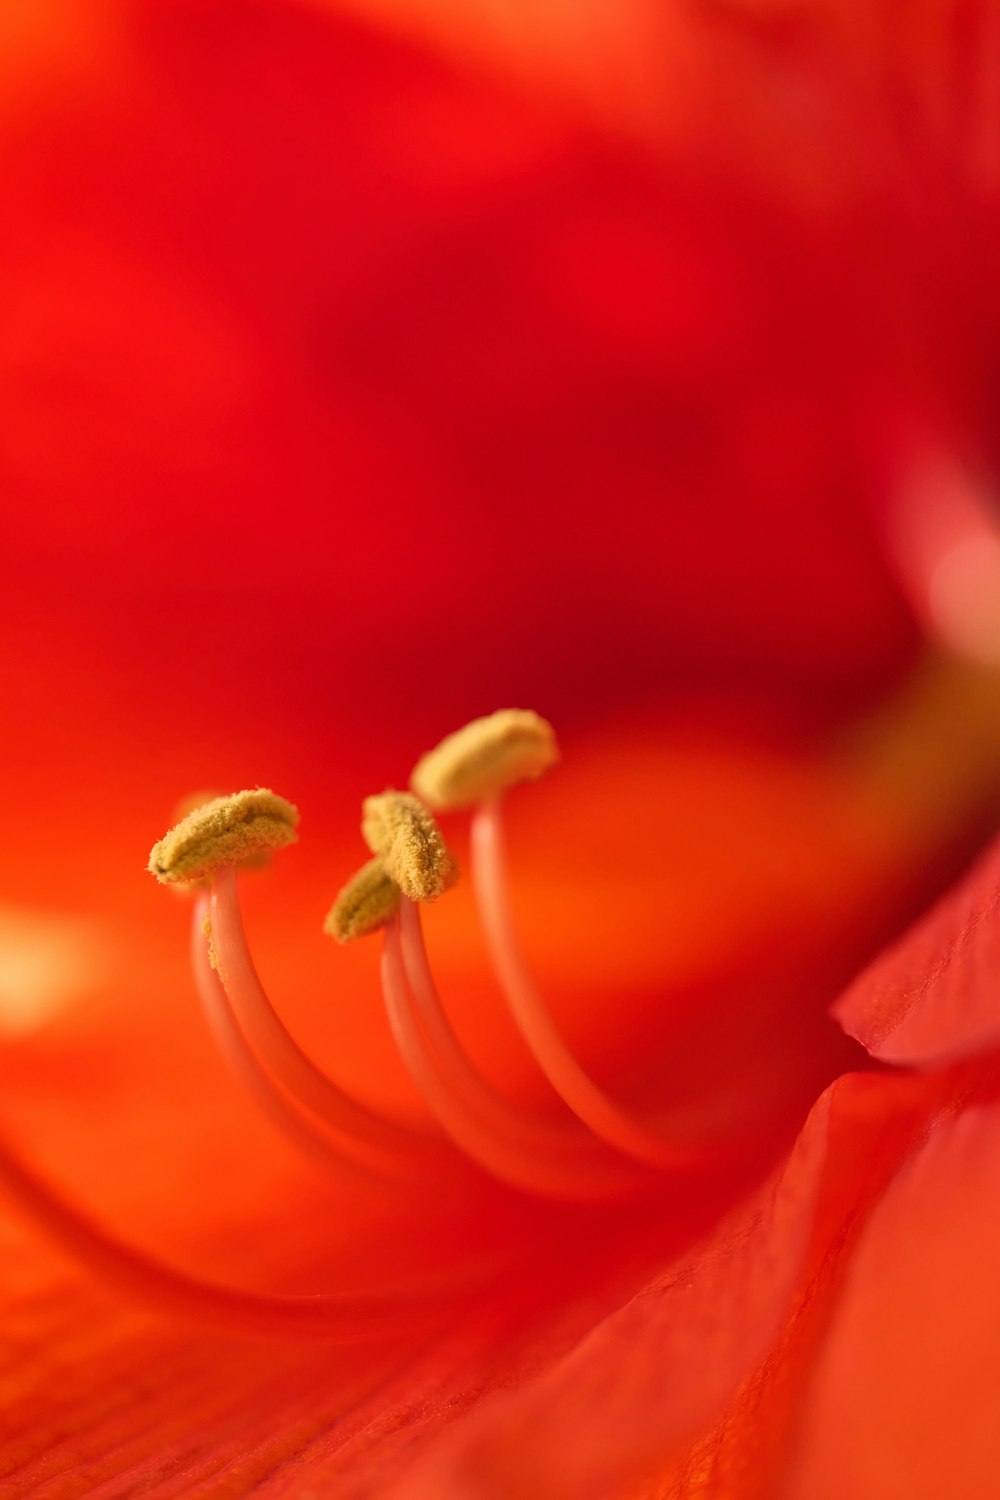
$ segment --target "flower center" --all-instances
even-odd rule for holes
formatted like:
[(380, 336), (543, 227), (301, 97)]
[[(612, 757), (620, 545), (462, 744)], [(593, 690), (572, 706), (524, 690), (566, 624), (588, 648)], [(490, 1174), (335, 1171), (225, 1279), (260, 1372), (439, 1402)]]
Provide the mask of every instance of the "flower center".
[[(408, 1127), (369, 1108), (325, 1074), (292, 1036), (264, 989), (249, 951), (239, 903), (238, 869), (259, 864), (297, 838), (298, 811), (271, 790), (259, 788), (201, 801), (153, 847), (148, 867), (159, 881), (193, 893), (191, 948), (192, 973), (207, 1025), (223, 1056), (279, 1130), (334, 1171), (346, 1164), (434, 1191), (451, 1184), (470, 1164), (515, 1189), (548, 1199), (591, 1200), (617, 1197), (647, 1186), (656, 1172), (692, 1159), (616, 1106), (585, 1074), (560, 1036), (524, 963), (513, 929), (503, 867), (501, 797), (521, 781), (539, 776), (559, 759), (553, 730), (535, 714), (512, 709), (478, 720), (450, 737), (420, 761), (413, 775), (413, 792), (386, 791), (364, 802), (362, 832), (373, 856), (337, 895), (324, 929), (342, 943), (384, 930), (381, 978), (387, 1020), (400, 1056), (429, 1110), (429, 1129)], [(467, 1290), (459, 1276), (354, 1295), (295, 1297), (246, 1292), (197, 1280), (127, 1246), (65, 1201), (7, 1145), (0, 1142), (0, 1180), (54, 1238), (106, 1278), (162, 1308), (251, 1333), (310, 1334), (347, 1340), (397, 1334), (402, 1320), (418, 1325)], [(487, 943), (501, 991), (542, 1069), (577, 1119), (556, 1125), (503, 1096), (478, 1069), (452, 1026), (429, 967), (418, 904), (437, 899), (455, 882), (456, 865), (427, 802), (437, 810), (472, 809), (474, 882)]]
[[(508, 709), (468, 725), (421, 759), (411, 779), (441, 810), (472, 807), (474, 883), (487, 944), (500, 989), (541, 1070), (577, 1120), (565, 1126), (554, 1125), (502, 1096), (476, 1066), (451, 1025), (431, 973), (422, 934), (419, 904), (436, 900), (456, 878), (456, 865), (433, 814), (416, 793), (389, 791), (364, 799), (361, 833), (373, 856), (339, 893), (324, 925), (341, 943), (385, 929), (381, 979), (387, 1021), (402, 1061), (444, 1139), (410, 1129), (369, 1110), (321, 1071), (289, 1034), (260, 982), (249, 952), (239, 907), (236, 865), (294, 835), (294, 809), (271, 793), (249, 792), (215, 800), (193, 812), (154, 849), (150, 868), (189, 871), (210, 886), (196, 907), (192, 940), (196, 977), (206, 1015), (231, 1064), (278, 1124), (328, 1157), (348, 1159), (383, 1175), (432, 1185), (448, 1174), (456, 1152), (509, 1186), (543, 1197), (586, 1200), (621, 1195), (646, 1184), (652, 1171), (690, 1164), (691, 1152), (654, 1133), (612, 1101), (583, 1071), (560, 1035), (521, 955), (511, 916), (503, 859), (501, 797), (521, 781), (539, 776), (558, 759), (554, 732), (537, 714)], [(207, 913), (212, 975), (200, 951)], [(243, 839), (241, 859), (230, 854), (236, 838)]]

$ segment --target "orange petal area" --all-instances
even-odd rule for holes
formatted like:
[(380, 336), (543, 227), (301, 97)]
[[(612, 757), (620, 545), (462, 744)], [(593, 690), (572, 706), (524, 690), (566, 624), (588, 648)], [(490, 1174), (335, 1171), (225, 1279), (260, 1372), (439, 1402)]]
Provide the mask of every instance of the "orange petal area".
[(779, 1493), (788, 1500), (880, 1500), (935, 1500), (950, 1494), (966, 1500), (992, 1500), (1000, 1471), (1000, 1425), (997, 1420), (997, 1393), (1000, 1375), (997, 1329), (1000, 1324), (1000, 1107), (994, 1102), (941, 1125), (887, 1191), (859, 1238), (834, 1314), (829, 1336), (808, 1386), (788, 1476)]
[[(430, 1339), (401, 1337), (391, 1350), (324, 1351), (322, 1347), (233, 1341), (124, 1310), (74, 1274), (54, 1273), (53, 1257), (27, 1234), (5, 1233), (13, 1356), (2, 1376), (12, 1427), (1, 1459), (10, 1494), (30, 1493), (49, 1481), (166, 1495), (256, 1493), (289, 1500), (315, 1485), (320, 1494), (419, 1499), (603, 1497), (637, 1476), (660, 1472), (729, 1402), (813, 1297), (815, 1279), (835, 1264), (852, 1227), (909, 1152), (929, 1111), (948, 1095), (940, 1080), (854, 1077), (839, 1081), (815, 1107), (787, 1164), (745, 1207), (723, 1219), (695, 1253), (684, 1246), (718, 1211), (718, 1184), (617, 1214), (611, 1226), (600, 1213), (531, 1218), (518, 1272)], [(243, 1242), (245, 1273), (273, 1257), (275, 1247), (232, 1230), (228, 1248)], [(313, 1231), (332, 1207), (321, 1193), (307, 1207)]]
[(31, 109), (40, 91), (56, 92), (63, 99), (87, 101), (90, 86), (116, 64), (120, 47), (120, 21), (117, 25), (112, 6), (77, 0), (14, 0), (0, 9), (0, 125), (5, 126), (22, 111)]
[(0, 1373), (5, 1413), (0, 1463), (0, 1493), (33, 1493), (48, 1483), (183, 1495), (195, 1492), (240, 1494), (266, 1480), (298, 1495), (303, 1473), (392, 1462), (411, 1434), (471, 1399), (484, 1383), (501, 1384), (556, 1343), (583, 1336), (596, 1314), (627, 1295), (666, 1243), (676, 1248), (701, 1231), (739, 1186), (732, 1178), (686, 1191), (684, 1200), (626, 1210), (609, 1222), (606, 1212), (553, 1211), (469, 1180), (443, 1200), (413, 1201), (352, 1179), (333, 1180), (300, 1163), (260, 1125), (212, 1062), (164, 1009), (151, 984), (144, 1042), (161, 1062), (140, 1073), (141, 1038), (120, 1026), (114, 1053), (76, 1041), (68, 1055), (34, 1059), (31, 1085), (18, 1091), (21, 1137), (48, 1172), (131, 1240), (184, 1267), (235, 1283), (303, 1292), (385, 1283), (503, 1254), (513, 1259), (472, 1308), (444, 1305), (439, 1329), (412, 1331), (403, 1320), (392, 1345), (346, 1351), (310, 1344), (234, 1340), (130, 1306), (69, 1263), (12, 1214), (0, 1221), (5, 1272), (2, 1295), (7, 1351)]
[[(836, 1083), (815, 1106), (781, 1175), (734, 1217), (722, 1222), (695, 1254), (672, 1258), (640, 1292), (563, 1353), (555, 1349), (547, 1369), (514, 1391), (498, 1391), (466, 1422), (460, 1422), (391, 1493), (392, 1500), (505, 1500), (600, 1500), (609, 1495), (746, 1497), (773, 1495), (773, 1468), (801, 1380), (802, 1355), (816, 1345), (853, 1231), (913, 1151), (931, 1111), (947, 1098), (948, 1086), (940, 1080), (850, 1076)], [(725, 1418), (706, 1440), (700, 1435), (725, 1411)], [(763, 1380), (769, 1403), (763, 1406), (757, 1390)]]
[(952, 1060), (994, 1048), (1000, 1040), (1000, 1016), (995, 987), (987, 978), (1000, 974), (1000, 844), (998, 840), (961, 883), (903, 937), (866, 969), (832, 1010), (837, 1019), (874, 1056), (887, 1062), (923, 1065)]
[[(9, 1053), (4, 1060), (4, 1098), (30, 1057), (30, 1077), (18, 1091), (18, 1143), (69, 1195), (129, 1241), (193, 1273), (241, 1286), (300, 1293), (343, 1290), (448, 1273), (449, 1268), (518, 1247), (526, 1228), (489, 1184), (465, 1183), (461, 1194), (430, 1205), (344, 1175), (340, 1182), (299, 1161), (256, 1117), (198, 1037), (189, 1033), (154, 981), (137, 982), (137, 1025), (118, 1025), (114, 1044), (77, 1035), (66, 1045)], [(5, 1345), (0, 1381), (4, 1413), (0, 1466), (0, 1494), (33, 1494), (48, 1482), (86, 1488), (106, 1482), (179, 1494), (226, 1471), (226, 1492), (238, 1493), (285, 1462), (320, 1430), (341, 1440), (349, 1427), (379, 1412), (405, 1367), (407, 1393), (417, 1392), (429, 1343), (436, 1349), (434, 1368), (465, 1369), (472, 1355), (492, 1339), (505, 1284), (468, 1317), (445, 1300), (438, 1329), (413, 1331), (402, 1317), (392, 1344), (343, 1350), (325, 1344), (235, 1339), (134, 1306), (72, 1264), (6, 1206), (0, 1227), (4, 1272), (2, 1296)], [(375, 1412), (363, 1405), (374, 1389), (378, 1394)], [(532, 1226), (545, 1239), (545, 1213)]]

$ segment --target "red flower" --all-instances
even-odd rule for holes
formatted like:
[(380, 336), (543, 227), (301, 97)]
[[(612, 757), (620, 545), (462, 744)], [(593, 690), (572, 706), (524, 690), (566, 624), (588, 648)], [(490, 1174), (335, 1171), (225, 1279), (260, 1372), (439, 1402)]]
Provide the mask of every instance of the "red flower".
[[(546, 1496), (989, 1492), (995, 1059), (989, 975), (993, 865), (870, 971), (863, 965), (958, 874), (995, 824), (997, 688), (991, 673), (926, 661), (905, 593), (940, 630), (954, 619), (956, 547), (987, 522), (974, 478), (995, 460), (989, 410), (996, 345), (992, 17), (983, 7), (931, 6), (906, 29), (838, 7), (526, 7), (530, 29), (483, 5), (355, 5), (83, 3), (6, 17), (4, 340), (6, 829), (0, 941), (12, 1037), (1, 1062), (11, 1133), (38, 1168), (125, 1240), (197, 1277), (284, 1294), (365, 1290), (487, 1267), (488, 1290), (432, 1327), (403, 1315), (395, 1344), (237, 1340), (205, 1323), (174, 1322), (73, 1263), (11, 1206), (4, 1214), (6, 1481), (13, 1492)], [(457, 1161), (444, 1192), (402, 1191), (299, 1159), (220, 1068), (189, 998), (184, 922), (140, 868), (178, 796), (197, 786), (275, 785), (303, 808), (303, 844), (245, 892), (254, 950), (291, 1030), (331, 1074), (375, 1108), (414, 1121), (421, 1108), (375, 1003), (372, 948), (332, 951), (318, 928), (332, 893), (362, 856), (352, 810), (462, 720), (509, 702), (534, 703), (559, 725), (564, 764), (511, 802), (511, 864), (523, 938), (563, 1033), (587, 1073), (702, 1165), (661, 1174), (613, 1210), (523, 1193)], [(466, 879), (427, 921), (435, 972), (472, 1057), (519, 1108), (555, 1109), (485, 971)], [(930, 493), (945, 530), (916, 526), (914, 498)], [(970, 476), (960, 504), (934, 475)], [(445, 829), (468, 868), (463, 821)]]

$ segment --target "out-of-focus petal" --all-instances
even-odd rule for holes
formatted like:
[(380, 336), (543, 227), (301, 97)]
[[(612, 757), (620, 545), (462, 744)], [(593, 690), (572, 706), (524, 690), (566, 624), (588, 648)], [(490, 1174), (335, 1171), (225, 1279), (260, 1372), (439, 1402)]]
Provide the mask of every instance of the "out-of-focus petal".
[[(419, 712), (418, 696), (455, 720), (523, 697), (565, 720), (699, 676), (795, 694), (810, 712), (872, 693), (905, 663), (915, 637), (859, 512), (871, 475), (855, 440), (858, 377), (893, 340), (871, 335), (885, 301), (837, 227), (833, 246), (786, 206), (747, 198), (734, 178), (652, 163), (630, 144), (608, 140), (328, 10), (179, 2), (168, 8), (139, 3), (118, 14), (115, 66), (79, 63), (84, 83), (68, 96), (43, 75), (17, 123), (5, 185), (3, 392), (8, 586), (0, 603), (32, 681), (85, 653), (118, 665), (117, 696), (150, 724), (166, 690), (206, 717), (219, 680), (206, 670), (205, 638), (218, 638), (228, 673), (273, 676), (286, 718), (341, 736), (353, 717), (395, 722)], [(18, 710), (31, 732), (42, 717), (32, 702)]]
[(834, 1007), (833, 1014), (849, 1034), (857, 1038), (873, 1056), (889, 1063), (936, 1064), (994, 1048), (1000, 1038), (1000, 1009), (997, 987), (1000, 970), (1000, 841), (936, 907), (866, 969)]
[(789, 1500), (935, 1500), (947, 1494), (965, 1500), (992, 1500), (1000, 1471), (1000, 1425), (997, 1420), (997, 1393), (1000, 1376), (997, 1329), (1000, 1324), (1000, 1212), (1000, 1107), (977, 1107), (941, 1125), (889, 1189), (861, 1233), (834, 1310), (829, 1335), (809, 1382), (789, 1475), (780, 1493)]
[[(936, 153), (985, 185), (998, 186), (991, 132), (1000, 118), (996, 65), (1000, 55), (1000, 26), (990, 0), (930, 0), (901, 15), (887, 2), (860, 8), (846, 0), (734, 0), (683, 7), (658, 5), (655, 0), (540, 0), (528, 6), (494, 0), (314, 0), (324, 8), (357, 13), (402, 34), (422, 38), (482, 68), (502, 72), (619, 130), (630, 130), (663, 145), (680, 129), (690, 150), (692, 136), (709, 125), (713, 113), (728, 124), (742, 111), (745, 137), (728, 142), (730, 149), (756, 152), (758, 168), (795, 177), (809, 163), (836, 170), (832, 136), (838, 124), (877, 121), (906, 135), (909, 146), (935, 142)], [(773, 150), (780, 120), (797, 117), (800, 137), (780, 152)], [(899, 169), (902, 161), (894, 154), (866, 164), (869, 170)]]
[(313, 0), (325, 9), (357, 14), (392, 31), (427, 42), (451, 56), (486, 72), (502, 74), (547, 97), (552, 105), (582, 113), (610, 127), (662, 135), (666, 122), (690, 116), (698, 31), (679, 8), (659, 6), (652, 0), (588, 0), (584, 5), (565, 0), (519, 5), (499, 0), (373, 0)]

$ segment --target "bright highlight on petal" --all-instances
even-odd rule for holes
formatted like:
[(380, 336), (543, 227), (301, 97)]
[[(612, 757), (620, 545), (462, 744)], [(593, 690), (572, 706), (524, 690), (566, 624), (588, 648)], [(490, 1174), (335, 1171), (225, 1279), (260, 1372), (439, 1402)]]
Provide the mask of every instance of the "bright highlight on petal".
[(4, 905), (0, 907), (0, 1030), (11, 1036), (30, 1033), (72, 1003), (93, 991), (106, 977), (110, 968), (109, 946), (92, 920)]
[(993, 532), (965, 536), (945, 552), (933, 570), (929, 587), (929, 604), (934, 621), (943, 639), (962, 654), (985, 663), (1000, 665), (1000, 534)]
[(894, 549), (903, 579), (928, 627), (949, 650), (993, 668), (1000, 663), (1000, 517), (994, 496), (955, 460), (942, 456), (922, 463), (897, 505), (890, 524)]

